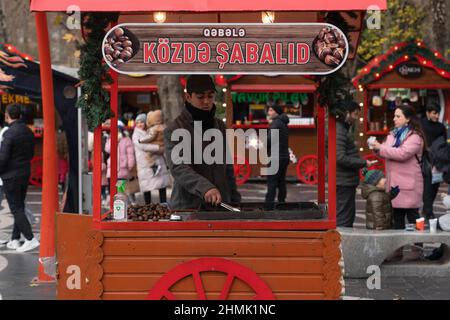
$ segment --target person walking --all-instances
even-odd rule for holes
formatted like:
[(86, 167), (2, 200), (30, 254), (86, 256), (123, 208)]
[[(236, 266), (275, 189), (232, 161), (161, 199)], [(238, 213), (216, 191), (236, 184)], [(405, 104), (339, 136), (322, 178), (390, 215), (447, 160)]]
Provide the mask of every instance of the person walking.
[(337, 227), (353, 227), (356, 214), (356, 189), (360, 182), (359, 174), (359, 170), (365, 167), (370, 167), (373, 162), (364, 160), (360, 156), (353, 137), (351, 133), (352, 126), (359, 117), (360, 108), (356, 102), (351, 102), (346, 108), (346, 115), (337, 119), (336, 126), (336, 159), (337, 163), (336, 172), (336, 187), (337, 209)]
[[(26, 252), (34, 249), (40, 245), (39, 241), (34, 237), (30, 223), (25, 214), (25, 201), (31, 169), (31, 163), (34, 153), (34, 134), (20, 118), (21, 114), (21, 105), (17, 104), (11, 104), (6, 107), (5, 120), (9, 125), (9, 129), (4, 134), (0, 149), (0, 176), (3, 182), (4, 190), (11, 212), (14, 217), (14, 225), (11, 240), (7, 243), (7, 247), (18, 252)], [(25, 236), (25, 241), (21, 246), (20, 239), (21, 234)]]
[[(276, 174), (270, 175), (267, 176), (267, 191), (265, 199), (265, 204), (266, 210), (273, 210), (274, 206), (274, 201), (277, 189), (278, 189), (278, 202), (282, 203), (286, 201), (287, 192), (286, 183), (286, 174), (290, 159), (289, 154), (289, 149), (288, 140), (289, 134), (288, 129), (289, 117), (285, 114), (282, 106), (277, 104), (268, 108), (268, 116), (271, 121), (270, 128), (268, 134), (268, 146), (269, 156), (272, 157), (272, 147), (278, 147), (278, 159), (274, 160), (279, 162), (278, 170)], [(271, 140), (271, 130), (279, 130), (279, 141), (275, 142)]]
[[(134, 144), (137, 163), (137, 171), (140, 189), (144, 196), (145, 203), (149, 205), (152, 201), (151, 192), (158, 189), (160, 203), (167, 202), (166, 189), (170, 183), (170, 177), (163, 154), (164, 152), (164, 148), (161, 144), (155, 143), (141, 143), (148, 135), (146, 128), (147, 114), (139, 114), (136, 118), (136, 126), (133, 133), (132, 139)], [(153, 168), (157, 168), (160, 170), (153, 170)]]
[[(439, 122), (439, 118), (441, 107), (435, 103), (427, 104), (426, 111), (426, 116), (421, 119), (421, 125), (426, 138), (427, 146), (432, 147), (437, 140), (446, 142), (447, 138), (447, 133), (444, 124)], [(435, 218), (433, 210), (433, 204), (436, 198), (440, 185), (440, 181), (424, 181), (423, 206), (422, 214), (427, 220)], [(436, 161), (433, 161), (434, 169), (436, 173)]]
[[(215, 85), (210, 75), (192, 75), (187, 79), (186, 90), (186, 100), (185, 107), (177, 118), (168, 124), (164, 132), (164, 137), (166, 152), (166, 159), (174, 179), (174, 184), (171, 199), (171, 207), (175, 209), (198, 209), (205, 204), (217, 206), (222, 202), (229, 203), (240, 203), (241, 197), (237, 190), (233, 167), (231, 163), (227, 163), (225, 154), (219, 163), (208, 164), (202, 159), (201, 163), (194, 162), (194, 152), (203, 152), (209, 144), (205, 142), (196, 146), (194, 140), (194, 133), (203, 136), (204, 132), (210, 129), (220, 130), (224, 141), (214, 141), (221, 143), (226, 147), (226, 128), (224, 122), (215, 117), (216, 107), (214, 103), (216, 95)], [(174, 161), (174, 157), (179, 157), (179, 152), (172, 157), (172, 150), (177, 146), (178, 141), (172, 141), (172, 134), (178, 129), (184, 129), (177, 132), (186, 132), (186, 139), (190, 138), (190, 156), (188, 161)], [(196, 129), (200, 123), (202, 130)]]
[(371, 142), (372, 149), (385, 159), (387, 181), (386, 186), (387, 190), (393, 187), (399, 186), (400, 192), (396, 198), (392, 200), (394, 223), (394, 229), (405, 229), (405, 215), (409, 223), (415, 223), (417, 218), (419, 218), (419, 209), (422, 205), (424, 182), (420, 162), (422, 158), (423, 152), (426, 147), (426, 139), (419, 122), (412, 107), (408, 105), (402, 105), (396, 108), (394, 115), (394, 121), (395, 127), (390, 133), (382, 144), (377, 141)]

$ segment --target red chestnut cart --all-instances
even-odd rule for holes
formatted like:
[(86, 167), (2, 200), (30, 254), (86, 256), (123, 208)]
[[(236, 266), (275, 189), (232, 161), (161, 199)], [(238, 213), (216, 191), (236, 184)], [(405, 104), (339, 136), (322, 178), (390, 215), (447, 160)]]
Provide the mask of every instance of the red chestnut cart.
[[(212, 216), (206, 212), (195, 212), (187, 215), (188, 219), (181, 221), (138, 222), (115, 222), (105, 221), (101, 208), (101, 126), (94, 131), (93, 215), (56, 214), (57, 291), (59, 299), (339, 299), (342, 291), (340, 237), (336, 229), (336, 150), (335, 145), (336, 125), (334, 117), (328, 116), (328, 203), (325, 196), (325, 108), (317, 107), (317, 179), (318, 186), (317, 203), (298, 203), (294, 209), (284, 208), (271, 212), (258, 211), (250, 212), (248, 216), (230, 219), (230, 213)], [(255, 10), (276, 10), (279, 21), (321, 21), (324, 10), (356, 10), (362, 22), (362, 11), (374, 3), (385, 9), (386, 1), (299, 2), (261, 1), (195, 1), (195, 9), (191, 2), (172, 0), (157, 2), (144, 0), (128, 1), (79, 1), (78, 6), (84, 11), (121, 11), (124, 18), (126, 13), (140, 14), (134, 19), (150, 21), (153, 11), (171, 11), (168, 17), (177, 22), (231, 22), (259, 22), (261, 14)], [(51, 152), (54, 147), (54, 127), (45, 125), (44, 139), (48, 156), (44, 160), (42, 245), (41, 256), (52, 256), (54, 240), (51, 233), (54, 214), (58, 211), (56, 199), (57, 191), (55, 175), (56, 161)], [(45, 119), (52, 121), (53, 103), (51, 80), (48, 75), (50, 69), (49, 48), (45, 11), (65, 11), (72, 1), (66, 0), (59, 1), (31, 0), (31, 10), (37, 11), (36, 16), (42, 75)], [(112, 72), (114, 83), (110, 86), (112, 112), (117, 115), (120, 85), (117, 73)], [(113, 118), (111, 122), (112, 150), (111, 173), (116, 167), (117, 121)], [(41, 268), (40, 279), (46, 277)], [(112, 177), (112, 186), (116, 180)]]

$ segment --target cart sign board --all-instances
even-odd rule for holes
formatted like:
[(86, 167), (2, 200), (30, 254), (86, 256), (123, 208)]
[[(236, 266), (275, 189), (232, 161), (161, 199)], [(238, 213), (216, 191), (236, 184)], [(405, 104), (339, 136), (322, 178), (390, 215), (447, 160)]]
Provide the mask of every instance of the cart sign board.
[(402, 77), (409, 78), (419, 78), (422, 74), (422, 68), (419, 64), (411, 63), (402, 63), (397, 67), (397, 71)]
[(103, 57), (110, 67), (120, 73), (127, 74), (263, 74), (271, 73), (282, 74), (326, 75), (335, 72), (345, 63), (349, 51), (348, 42), (343, 32), (336, 27), (327, 23), (257, 24), (134, 24), (115, 25), (106, 35), (103, 44)]

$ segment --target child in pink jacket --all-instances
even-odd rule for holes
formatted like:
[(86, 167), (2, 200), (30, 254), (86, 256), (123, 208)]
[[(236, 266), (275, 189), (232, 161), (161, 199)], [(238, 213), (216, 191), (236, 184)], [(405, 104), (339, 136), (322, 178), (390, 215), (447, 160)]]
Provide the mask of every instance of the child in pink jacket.
[[(132, 178), (131, 172), (136, 165), (136, 161), (134, 149), (134, 145), (131, 139), (123, 133), (123, 128), (119, 126), (118, 140), (117, 167), (117, 179), (128, 180)], [(111, 154), (111, 139), (109, 136), (105, 145), (105, 152)], [(107, 163), (107, 176), (109, 180), (111, 173), (111, 157), (109, 157)], [(134, 194), (130, 194), (130, 199), (133, 204), (135, 202), (135, 198)]]

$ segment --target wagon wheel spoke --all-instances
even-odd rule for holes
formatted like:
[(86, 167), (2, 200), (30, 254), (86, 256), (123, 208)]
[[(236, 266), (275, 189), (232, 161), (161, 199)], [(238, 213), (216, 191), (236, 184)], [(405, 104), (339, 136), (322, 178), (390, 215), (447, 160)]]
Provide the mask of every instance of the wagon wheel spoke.
[(206, 296), (202, 281), (200, 276), (199, 272), (194, 272), (193, 275), (194, 282), (196, 290), (198, 295), (198, 299), (201, 300), (206, 300)]
[(235, 277), (233, 274), (228, 274), (223, 288), (220, 295), (219, 300), (225, 300), (227, 299), (233, 282)]
[(169, 291), (167, 291), (163, 294), (163, 298), (164, 297), (168, 300), (177, 300), (177, 299), (174, 294)]
[(261, 300), (266, 299), (273, 300), (275, 297), (272, 291), (262, 279), (252, 270), (238, 263), (226, 259), (209, 257), (207, 258), (201, 258), (182, 263), (168, 271), (153, 287), (149, 292), (147, 299), (154, 300), (164, 298), (170, 300), (175, 300), (177, 299), (170, 289), (180, 281), (192, 276), (193, 280), (193, 288), (188, 292), (196, 292), (199, 299), (206, 300), (207, 296), (205, 290), (201, 277), (204, 272), (211, 272), (220, 273), (226, 276), (224, 283), (220, 291), (219, 299), (229, 299), (232, 291), (232, 286), (236, 277), (245, 283), (252, 291), (255, 299)]

